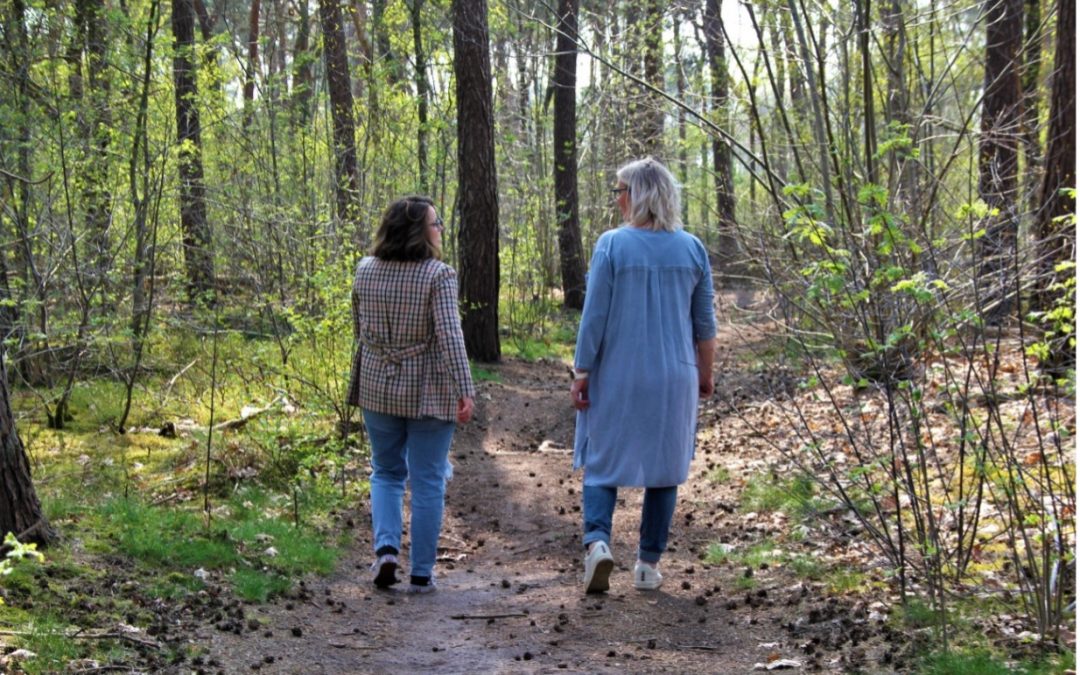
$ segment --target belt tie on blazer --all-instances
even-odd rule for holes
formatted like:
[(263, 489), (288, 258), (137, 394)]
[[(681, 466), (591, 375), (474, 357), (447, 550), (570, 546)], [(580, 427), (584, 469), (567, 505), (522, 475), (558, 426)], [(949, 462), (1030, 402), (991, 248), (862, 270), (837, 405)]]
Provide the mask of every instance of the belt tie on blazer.
[(406, 347), (395, 348), (376, 342), (365, 335), (363, 346), (368, 349), (383, 361), (384, 367), (384, 374), (387, 379), (394, 379), (399, 375), (401, 364), (406, 359), (421, 355), (429, 349), (432, 343), (430, 340), (405, 346)]

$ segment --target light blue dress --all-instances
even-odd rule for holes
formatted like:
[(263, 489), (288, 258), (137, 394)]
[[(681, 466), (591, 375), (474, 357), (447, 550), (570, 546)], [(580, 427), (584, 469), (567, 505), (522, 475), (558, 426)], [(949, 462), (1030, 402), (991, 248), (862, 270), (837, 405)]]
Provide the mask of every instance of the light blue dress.
[(588, 387), (590, 407), (576, 414), (574, 469), (584, 467), (585, 486), (623, 487), (668, 487), (686, 482), (695, 445), (698, 393), (695, 343), (713, 338), (716, 332), (712, 281), (708, 256), (700, 240), (685, 231), (663, 232), (625, 226), (604, 233), (597, 241), (588, 276), (586, 297), (576, 344), (575, 367), (590, 372)]

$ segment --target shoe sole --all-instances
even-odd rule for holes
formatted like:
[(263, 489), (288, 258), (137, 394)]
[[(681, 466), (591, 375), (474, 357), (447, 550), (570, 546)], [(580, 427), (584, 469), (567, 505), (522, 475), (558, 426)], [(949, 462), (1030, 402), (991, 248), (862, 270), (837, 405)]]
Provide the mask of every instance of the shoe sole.
[(662, 582), (644, 582), (634, 581), (634, 587), (639, 590), (657, 590), (661, 586)]
[(595, 593), (607, 591), (609, 588), (609, 578), (615, 562), (611, 559), (603, 559), (598, 561), (595, 567), (591, 578), (586, 587), (586, 593)]
[(374, 585), (379, 588), (387, 588), (397, 583), (396, 573), (397, 565), (395, 562), (386, 562), (380, 566), (378, 572), (373, 581)]

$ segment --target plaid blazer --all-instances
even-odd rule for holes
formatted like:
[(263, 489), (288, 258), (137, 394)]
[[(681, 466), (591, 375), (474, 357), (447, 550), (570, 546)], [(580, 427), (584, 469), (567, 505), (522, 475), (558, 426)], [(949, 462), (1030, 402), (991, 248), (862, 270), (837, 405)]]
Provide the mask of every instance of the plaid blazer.
[(408, 262), (383, 260), (368, 256), (359, 261), (352, 290), (352, 304), (356, 345), (347, 403), (380, 413), (407, 418), (432, 417), (449, 421), (455, 421), (457, 401), (463, 397), (475, 397), (459, 316), (457, 278), (453, 268), (435, 259)]

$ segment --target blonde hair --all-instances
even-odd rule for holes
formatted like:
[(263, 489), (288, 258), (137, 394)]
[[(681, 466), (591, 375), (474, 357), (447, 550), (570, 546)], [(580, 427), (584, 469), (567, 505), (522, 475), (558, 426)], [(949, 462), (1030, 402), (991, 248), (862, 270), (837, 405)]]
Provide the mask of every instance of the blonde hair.
[(629, 187), (630, 211), (630, 224), (654, 230), (673, 231), (682, 229), (680, 198), (680, 188), (673, 175), (662, 163), (651, 157), (645, 157), (622, 166), (617, 172), (617, 179)]

